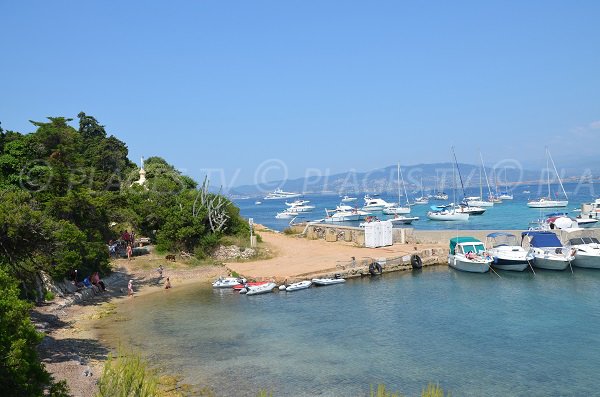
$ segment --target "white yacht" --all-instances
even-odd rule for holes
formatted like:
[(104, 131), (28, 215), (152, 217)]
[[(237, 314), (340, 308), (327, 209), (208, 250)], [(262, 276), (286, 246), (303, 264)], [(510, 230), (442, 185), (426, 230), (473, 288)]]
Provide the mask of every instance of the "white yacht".
[[(399, 162), (397, 166), (398, 170), (398, 175), (397, 179), (398, 189), (398, 205), (394, 205), (383, 209), (383, 213), (387, 215), (402, 215), (409, 214), (411, 211), (408, 195)], [(400, 189), (401, 185), (402, 185), (406, 199), (406, 206), (402, 206), (400, 203), (400, 195), (401, 197)]]
[(469, 218), (469, 213), (464, 213), (456, 212), (454, 208), (450, 208), (452, 209), (436, 210), (428, 211), (427, 215), (428, 219), (436, 221), (467, 221)]
[(386, 208), (394, 207), (394, 203), (389, 203), (384, 200), (380, 198), (373, 198), (368, 195), (365, 195), (364, 200), (364, 205), (362, 208), (363, 211), (373, 212), (377, 212), (382, 211)]
[(276, 189), (275, 191), (267, 194), (264, 198), (266, 200), (287, 199), (299, 197), (302, 195), (300, 193), (290, 192), (286, 192), (280, 189)]
[[(590, 236), (581, 236), (579, 237), (573, 237), (568, 239), (568, 246), (576, 251), (575, 257), (573, 260), (573, 265), (578, 267), (600, 269), (600, 242), (596, 237)], [(582, 229), (572, 230), (570, 233), (580, 232)]]
[(556, 234), (550, 231), (527, 231), (522, 233), (522, 246), (527, 243), (534, 256), (533, 266), (540, 268), (552, 270), (563, 270), (567, 268), (575, 257), (575, 251), (563, 246)]
[(512, 234), (503, 232), (496, 232), (487, 235), (486, 242), (487, 251), (493, 257), (492, 267), (502, 270), (521, 271), (525, 270), (534, 261), (534, 256), (532, 250), (526, 250), (518, 244), (518, 240), (516, 236)]
[(355, 209), (347, 210), (338, 210), (331, 213), (326, 209), (326, 217), (322, 222), (331, 223), (343, 222), (354, 221), (358, 221), (366, 216), (367, 216), (371, 213)]
[(285, 204), (289, 207), (286, 211), (294, 213), (307, 212), (309, 212), (316, 208), (312, 205), (307, 204), (311, 201), (305, 200), (297, 200), (289, 204), (286, 200)]
[(341, 202), (352, 202), (357, 200), (357, 198), (356, 197), (352, 197), (345, 195), (341, 200)]

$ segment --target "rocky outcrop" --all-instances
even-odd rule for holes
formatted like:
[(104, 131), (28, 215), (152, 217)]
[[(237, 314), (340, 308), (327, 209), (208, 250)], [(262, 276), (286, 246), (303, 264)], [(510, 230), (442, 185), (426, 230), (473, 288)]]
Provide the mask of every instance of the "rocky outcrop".
[(219, 246), (213, 254), (213, 257), (218, 260), (223, 261), (240, 259), (244, 260), (249, 259), (256, 255), (256, 250), (252, 248), (241, 248), (235, 245), (229, 246)]

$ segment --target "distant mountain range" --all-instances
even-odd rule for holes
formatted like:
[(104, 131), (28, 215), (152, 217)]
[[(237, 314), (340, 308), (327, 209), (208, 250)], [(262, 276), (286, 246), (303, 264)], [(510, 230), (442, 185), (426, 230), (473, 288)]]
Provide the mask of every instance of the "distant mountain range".
[[(308, 193), (324, 193), (347, 194), (362, 192), (373, 193), (398, 192), (398, 176), (396, 164), (387, 167), (365, 172), (356, 172), (352, 171), (319, 177), (313, 176), (282, 181), (276, 181), (260, 185), (242, 185), (231, 189), (228, 193), (234, 196), (258, 196), (279, 188), (285, 191)], [(453, 186), (453, 163), (436, 163), (432, 164), (420, 164), (400, 167), (408, 191), (421, 190), (421, 181), (426, 192), (437, 191), (450, 191)], [(497, 184), (500, 191), (507, 185), (537, 183), (541, 180), (547, 181), (547, 171), (520, 169), (513, 163), (505, 163), (495, 169), (486, 167), (485, 171), (493, 191)], [(478, 187), (480, 182), (480, 167), (476, 165), (459, 163), (458, 166), (464, 187)], [(581, 168), (579, 174), (561, 171), (562, 182), (577, 181), (583, 178), (590, 179), (590, 175), (581, 174)], [(483, 170), (481, 177), (484, 191), (488, 191)], [(457, 173), (455, 177), (457, 188), (460, 188), (461, 179)], [(550, 178), (553, 183), (557, 181), (555, 173), (551, 169)]]

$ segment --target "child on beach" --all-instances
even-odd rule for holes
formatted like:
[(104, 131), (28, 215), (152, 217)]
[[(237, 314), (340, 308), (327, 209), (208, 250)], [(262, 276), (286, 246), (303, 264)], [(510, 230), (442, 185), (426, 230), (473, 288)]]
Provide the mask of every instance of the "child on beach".
[(128, 260), (131, 260), (132, 259), (133, 249), (132, 251), (132, 246), (129, 244), (128, 243), (127, 250), (127, 254)]
[(165, 289), (169, 289), (171, 288), (171, 284), (168, 276), (165, 283)]
[(134, 291), (133, 290), (133, 280), (129, 280), (128, 287), (128, 296), (133, 296)]

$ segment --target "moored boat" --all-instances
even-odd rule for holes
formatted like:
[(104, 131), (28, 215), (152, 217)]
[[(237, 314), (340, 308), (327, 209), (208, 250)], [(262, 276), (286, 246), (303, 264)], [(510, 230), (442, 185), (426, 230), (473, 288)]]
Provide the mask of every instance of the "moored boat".
[(448, 262), (450, 267), (466, 272), (485, 273), (489, 270), (492, 259), (487, 253), (483, 242), (472, 237), (458, 237), (450, 239)]
[(295, 291), (309, 288), (312, 284), (312, 282), (307, 280), (306, 280), (288, 285), (285, 289), (287, 292), (291, 292)]
[(228, 277), (220, 277), (212, 283), (213, 288), (231, 288), (237, 285), (240, 285), (246, 282), (246, 279), (242, 278)]
[(556, 234), (550, 231), (527, 231), (522, 233), (522, 238), (521, 245), (528, 244), (534, 256), (533, 266), (539, 268), (553, 270), (565, 270), (570, 264), (574, 257), (575, 250), (563, 246)]
[(344, 283), (346, 280), (342, 278), (314, 278), (313, 280), (312, 278), (312, 283), (319, 286), (324, 286), (337, 284)]
[(277, 285), (273, 282), (268, 282), (262, 285), (250, 286), (249, 285), (245, 288), (247, 289), (246, 295), (249, 296), (263, 294), (272, 292), (274, 288), (276, 288)]
[(492, 267), (502, 270), (519, 271), (523, 271), (530, 265), (534, 259), (534, 255), (530, 250), (526, 250), (518, 244), (518, 240), (516, 236), (510, 233), (500, 232), (487, 234), (486, 243), (487, 252), (493, 257)]
[(600, 269), (600, 242), (596, 237), (589, 235), (589, 231), (580, 229), (578, 230), (567, 231), (567, 233), (572, 235), (579, 234), (579, 237), (570, 237), (568, 241), (568, 246), (576, 251), (575, 257), (572, 262), (573, 265), (578, 267), (587, 268)]

